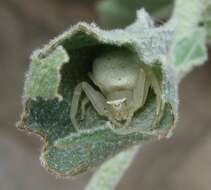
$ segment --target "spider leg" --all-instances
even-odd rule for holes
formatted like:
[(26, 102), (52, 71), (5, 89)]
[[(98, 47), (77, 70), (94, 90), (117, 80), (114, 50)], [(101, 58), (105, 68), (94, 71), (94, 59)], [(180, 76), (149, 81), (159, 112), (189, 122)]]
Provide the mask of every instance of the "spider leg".
[(150, 84), (153, 89), (156, 96), (156, 105), (157, 103), (156, 112), (156, 119), (154, 119), (152, 126), (155, 127), (156, 127), (157, 123), (159, 122), (163, 115), (164, 109), (165, 104), (164, 103), (162, 100), (161, 94), (162, 94), (161, 90), (161, 86), (155, 74), (156, 73), (154, 73), (150, 70), (148, 70), (149, 75), (151, 84)]
[(82, 84), (81, 82), (82, 88), (85, 93), (95, 109), (98, 113), (100, 115), (105, 115), (106, 113), (106, 100), (104, 96), (99, 92), (97, 91), (90, 85), (86, 82), (82, 82)]
[(135, 128), (130, 128), (128, 127), (131, 122), (135, 112), (144, 105), (145, 102), (148, 94), (149, 86), (149, 82), (146, 78), (146, 75), (143, 69), (140, 69), (140, 70), (136, 83), (135, 87), (133, 91), (133, 97), (132, 101), (130, 106), (129, 104), (129, 115), (123, 127), (120, 129), (115, 130), (116, 133), (121, 134), (128, 134), (134, 132), (143, 132), (142, 129)]
[[(144, 105), (146, 101), (150, 86), (150, 85), (155, 89), (155, 93), (157, 98), (157, 109), (156, 114), (157, 116), (160, 112), (161, 106), (161, 101), (160, 96), (161, 92), (160, 90), (160, 86), (154, 74), (155, 73), (148, 72), (144, 70), (141, 69), (136, 83), (136, 86), (133, 91), (133, 101), (131, 105), (130, 106), (130, 113), (125, 124), (124, 125), (121, 129), (113, 129), (114, 132), (118, 134), (123, 135), (136, 132), (152, 135), (151, 134), (150, 132), (143, 131), (142, 129), (138, 128), (129, 128), (128, 125), (130, 124), (133, 117), (134, 113)], [(148, 77), (151, 77), (152, 82), (150, 84), (150, 81)]]
[(118, 126), (121, 126), (120, 122), (119, 124), (115, 119), (114, 120), (111, 114), (106, 110), (106, 100), (102, 94), (94, 89), (93, 87), (86, 82), (83, 82), (82, 87), (87, 96), (91, 102), (93, 106), (98, 113), (100, 115), (108, 117), (109, 120), (114, 124)]
[(135, 86), (136, 86), (133, 91), (133, 104), (132, 106), (134, 110), (133, 112), (134, 112), (143, 106), (147, 98), (148, 93), (150, 85), (146, 75), (143, 69), (140, 69), (139, 75)]
[(85, 117), (86, 106), (89, 101), (90, 100), (86, 97), (82, 100), (81, 105), (81, 119), (83, 120)]
[(79, 102), (82, 91), (82, 86), (80, 82), (76, 87), (74, 91), (72, 101), (70, 113), (70, 117), (73, 125), (76, 130), (79, 130), (79, 125), (76, 119), (76, 117), (78, 109)]
[(90, 85), (86, 82), (82, 82), (78, 84), (75, 89), (72, 100), (71, 112), (70, 114), (71, 120), (76, 130), (80, 129), (79, 128), (78, 121), (77, 123), (76, 117), (78, 110), (79, 102), (82, 91), (84, 91), (86, 95), (88, 100), (85, 99), (82, 103), (82, 117), (84, 113), (85, 115), (85, 106), (88, 101), (89, 100), (93, 106), (96, 111), (97, 111), (99, 115), (107, 115), (107, 112), (105, 108), (106, 104), (106, 101), (104, 97), (101, 93), (97, 91)]
[(143, 69), (141, 68), (137, 79), (135, 87), (132, 94), (132, 102), (128, 105), (129, 107), (129, 116), (128, 116), (126, 121), (122, 127), (117, 129), (116, 128), (112, 128), (113, 131), (118, 134), (123, 135), (135, 132), (144, 132), (140, 129), (136, 128), (130, 128), (128, 127), (131, 122), (135, 112), (144, 105), (145, 102), (148, 94), (148, 92), (150, 85), (147, 79), (146, 80), (146, 75)]
[(156, 96), (157, 108), (156, 113), (157, 117), (157, 121), (158, 119), (159, 121), (162, 116), (162, 113), (164, 109), (164, 104), (162, 100), (161, 93), (161, 87), (154, 73), (151, 72), (150, 74), (151, 80), (151, 85), (154, 91)]

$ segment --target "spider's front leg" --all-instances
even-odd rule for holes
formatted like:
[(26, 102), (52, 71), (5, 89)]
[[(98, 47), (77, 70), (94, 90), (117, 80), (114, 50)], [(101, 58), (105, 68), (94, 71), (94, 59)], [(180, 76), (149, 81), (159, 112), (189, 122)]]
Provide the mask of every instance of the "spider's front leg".
[(106, 109), (106, 100), (102, 94), (94, 89), (93, 87), (86, 82), (80, 82), (76, 87), (73, 95), (71, 109), (70, 114), (71, 120), (75, 129), (78, 130), (79, 130), (79, 125), (77, 121), (76, 117), (78, 110), (79, 105), (80, 97), (83, 91), (84, 91), (87, 97), (83, 100), (81, 105), (82, 107), (82, 111), (81, 113), (83, 118), (83, 114), (85, 114), (85, 106), (88, 100), (90, 101), (94, 108), (98, 113), (99, 115), (108, 117), (109, 119), (112, 118), (109, 114)]
[(89, 100), (86, 96), (82, 101), (81, 104), (81, 120), (84, 120), (86, 112), (86, 105), (88, 104)]
[(133, 96), (132, 107), (134, 111), (134, 112), (141, 108), (145, 104), (149, 90), (150, 85), (149, 81), (147, 77), (147, 75), (143, 69), (141, 68), (139, 72), (139, 73), (134, 90), (133, 91)]
[(157, 106), (156, 114), (157, 118), (154, 123), (156, 124), (156, 122), (160, 120), (163, 115), (164, 107), (165, 104), (163, 103), (161, 95), (162, 94), (161, 89), (161, 85), (160, 85), (158, 80), (155, 74), (151, 71), (150, 73), (151, 85), (153, 89), (156, 96), (156, 100)]

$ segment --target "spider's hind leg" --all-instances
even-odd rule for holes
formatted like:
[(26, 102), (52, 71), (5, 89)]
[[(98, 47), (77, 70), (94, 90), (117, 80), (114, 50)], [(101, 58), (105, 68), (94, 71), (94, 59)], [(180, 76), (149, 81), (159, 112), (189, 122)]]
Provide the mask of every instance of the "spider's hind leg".
[(89, 100), (86, 96), (82, 101), (81, 104), (81, 120), (84, 120), (86, 113), (86, 105), (88, 104)]
[(79, 125), (76, 118), (78, 110), (78, 109), (80, 98), (82, 91), (82, 83), (79, 83), (76, 87), (74, 91), (71, 105), (70, 116), (71, 120), (73, 125), (77, 132), (79, 129)]

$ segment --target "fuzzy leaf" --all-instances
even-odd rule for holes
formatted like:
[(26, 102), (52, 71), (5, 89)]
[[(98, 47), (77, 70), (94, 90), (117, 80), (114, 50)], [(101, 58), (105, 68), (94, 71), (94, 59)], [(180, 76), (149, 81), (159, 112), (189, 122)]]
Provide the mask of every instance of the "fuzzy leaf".
[(35, 57), (37, 56), (32, 57), (32, 62), (28, 73), (27, 76), (25, 84), (25, 88), (24, 99), (27, 99), (27, 97), (33, 98), (40, 97), (47, 99), (58, 96), (58, 92), (57, 91), (61, 77), (59, 71), (60, 73), (61, 66), (69, 61), (69, 58), (66, 52), (62, 46), (58, 46), (50, 55), (42, 59), (42, 58)]
[[(42, 49), (36, 51), (32, 57), (32, 62), (27, 77), (24, 94), (24, 111), (21, 119), (18, 123), (17, 128), (38, 134), (44, 138), (45, 143), (42, 150), (41, 161), (45, 168), (54, 174), (61, 176), (75, 176), (87, 171), (97, 166), (104, 161), (131, 146), (137, 144), (156, 138), (161, 138), (168, 137), (171, 133), (177, 119), (177, 86), (174, 66), (168, 64), (166, 57), (172, 33), (168, 28), (162, 27), (156, 28), (148, 14), (143, 10), (141, 10), (135, 23), (123, 30), (116, 30), (106, 31), (102, 30), (93, 24), (80, 23), (74, 26), (63, 34), (53, 40)], [(74, 128), (70, 118), (70, 111), (72, 100), (73, 92), (77, 84), (82, 81), (86, 81), (93, 85), (88, 76), (94, 59), (105, 52), (116, 49), (130, 52), (134, 54), (139, 61), (153, 72), (156, 76), (157, 81), (161, 87), (160, 97), (164, 105), (161, 116), (158, 121), (157, 116), (157, 94), (151, 89), (148, 94), (146, 103), (141, 109), (136, 112), (128, 128), (135, 131), (123, 135), (119, 135), (112, 130), (112, 126), (108, 119), (99, 115), (90, 103), (87, 106), (85, 118), (80, 121), (80, 130), (78, 131)]]
[(206, 42), (206, 30), (203, 28), (198, 28), (194, 30), (189, 32), (179, 39), (173, 48), (172, 52), (173, 56), (173, 62), (176, 66), (179, 71), (186, 72), (192, 69), (193, 67), (194, 66), (203, 64), (206, 60), (207, 59)]
[(173, 41), (171, 47), (170, 55), (171, 61), (176, 67), (180, 77), (184, 76), (187, 72), (191, 71), (194, 67), (202, 64), (206, 61), (208, 57), (206, 47), (207, 31), (205, 26), (200, 26), (200, 23), (203, 23), (204, 16), (207, 6), (207, 0), (203, 1), (194, 0), (190, 1), (177, 0), (175, 3), (174, 13), (169, 23), (174, 29)]

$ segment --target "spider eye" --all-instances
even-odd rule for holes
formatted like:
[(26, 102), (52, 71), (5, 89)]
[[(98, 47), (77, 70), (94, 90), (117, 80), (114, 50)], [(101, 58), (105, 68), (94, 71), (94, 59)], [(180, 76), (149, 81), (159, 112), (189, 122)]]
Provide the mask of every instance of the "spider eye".
[(122, 103), (118, 103), (120, 104), (111, 104), (113, 109), (117, 111), (120, 110), (121, 110), (122, 106)]
[(125, 99), (127, 98), (124, 98), (115, 100), (109, 101), (105, 102), (110, 105), (120, 105), (127, 100)]
[(111, 101), (107, 101), (107, 104), (111, 105), (115, 110), (120, 110), (122, 106), (122, 103), (126, 101), (126, 98), (124, 98), (120, 99)]

